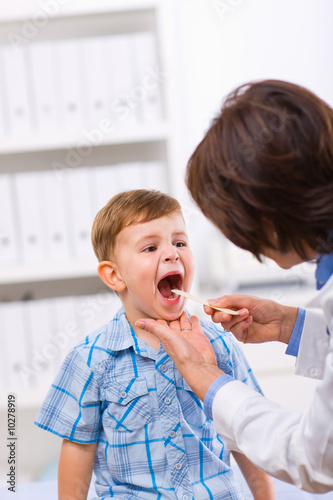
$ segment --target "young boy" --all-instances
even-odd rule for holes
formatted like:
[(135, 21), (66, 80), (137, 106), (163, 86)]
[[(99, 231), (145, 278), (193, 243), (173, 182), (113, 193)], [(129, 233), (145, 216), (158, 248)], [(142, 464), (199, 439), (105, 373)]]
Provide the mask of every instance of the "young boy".
[[(86, 499), (93, 468), (96, 478), (96, 490), (98, 497), (124, 499), (183, 499), (243, 499), (243, 493), (230, 468), (229, 453), (220, 436), (216, 434), (213, 424), (205, 415), (201, 402), (178, 373), (173, 362), (160, 345), (156, 337), (136, 327), (135, 322), (142, 317), (175, 321), (182, 315), (185, 300), (171, 292), (173, 288), (190, 291), (194, 272), (194, 260), (189, 245), (180, 205), (174, 198), (156, 191), (137, 190), (119, 193), (96, 215), (92, 230), (93, 247), (99, 261), (98, 274), (105, 284), (119, 295), (123, 306), (109, 323), (91, 334), (68, 354), (34, 423), (62, 437), (63, 441), (59, 464), (59, 500)], [(259, 391), (258, 385), (242, 353), (231, 335), (209, 322), (202, 320), (202, 326), (213, 346), (220, 368)], [(244, 455), (234, 454), (256, 499), (275, 499), (271, 478), (253, 466)]]

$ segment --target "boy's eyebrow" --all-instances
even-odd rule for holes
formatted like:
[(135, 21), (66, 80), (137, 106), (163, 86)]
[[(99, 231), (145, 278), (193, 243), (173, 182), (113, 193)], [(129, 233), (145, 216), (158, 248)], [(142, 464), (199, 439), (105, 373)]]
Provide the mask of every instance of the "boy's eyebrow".
[[(158, 238), (160, 235), (156, 233), (152, 233), (150, 234), (144, 235), (137, 240), (137, 242), (138, 244), (150, 239)], [(180, 237), (180, 236), (188, 238), (188, 236), (186, 232), (184, 231), (176, 231), (172, 233), (172, 237)]]

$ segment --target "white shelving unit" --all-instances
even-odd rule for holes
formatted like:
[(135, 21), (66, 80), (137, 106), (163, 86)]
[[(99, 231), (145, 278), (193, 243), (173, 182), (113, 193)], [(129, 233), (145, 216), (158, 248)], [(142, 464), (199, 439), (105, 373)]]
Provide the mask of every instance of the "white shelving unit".
[[(75, 149), (82, 139), (79, 133), (73, 134), (69, 134), (45, 135), (41, 137), (35, 136), (27, 137), (23, 137), (18, 140), (17, 139), (7, 138), (6, 141), (0, 144), (0, 155), (8, 155), (40, 151), (45, 151), (71, 149)], [(168, 140), (169, 133), (165, 122), (161, 122), (154, 126), (154, 128), (150, 127), (141, 128), (140, 130), (131, 131), (131, 133), (113, 133), (111, 137), (103, 136), (97, 146), (110, 146), (120, 144), (128, 144), (145, 143)]]
[[(123, 164), (135, 163), (145, 165), (149, 162), (162, 165), (163, 180), (159, 186), (182, 201), (186, 191), (185, 184), (174, 181), (176, 172), (179, 177), (186, 164), (183, 149), (185, 130), (183, 120), (182, 106), (184, 101), (179, 80), (177, 51), (173, 25), (175, 2), (171, 0), (97, 0), (40, 2), (36, 0), (22, 0), (12, 5), (0, 0), (0, 67), (3, 68), (2, 49), (11, 46), (29, 51), (34, 44), (53, 44), (66, 40), (106, 39), (114, 36), (150, 33), (154, 36), (157, 67), (153, 68), (159, 74), (157, 81), (161, 112), (158, 118), (145, 120), (114, 127), (112, 133), (99, 134), (95, 142), (88, 138), (95, 128), (86, 123), (79, 127), (65, 130), (62, 126), (57, 131), (37, 130), (35, 125), (29, 133), (8, 132), (8, 97), (4, 92), (4, 84), (0, 84), (0, 107), (4, 122), (0, 126), (0, 175), (15, 176), (28, 172), (44, 173), (52, 171), (56, 163), (71, 171), (80, 168), (93, 172), (95, 168), (118, 168)], [(9, 303), (60, 299), (66, 297), (92, 296), (107, 291), (96, 274), (97, 260), (92, 256), (87, 258), (75, 259), (70, 258), (53, 262), (47, 261), (25, 262), (22, 258), (0, 266), (0, 308)], [(45, 391), (32, 386), (14, 386), (7, 374), (8, 386), (0, 386), (0, 416), (4, 417), (8, 391), (17, 395), (18, 410), (23, 421), (37, 410), (45, 396)], [(20, 462), (20, 473), (30, 478), (43, 462), (43, 458), (28, 457), (28, 450), (33, 446), (31, 439), (49, 439), (50, 447), (58, 448), (58, 442), (38, 433), (30, 422), (28, 436), (25, 431), (27, 423), (23, 423), (24, 435), (21, 439)], [(89, 147), (89, 154), (81, 154), (77, 165), (66, 164), (66, 156), (84, 146)], [(16, 349), (17, 339), (14, 334), (12, 348), (7, 338), (8, 349)], [(138, 100), (138, 108), (146, 104)], [(55, 65), (57, 60), (52, 59), (50, 64)], [(1, 456), (1, 464), (7, 460)], [(13, 216), (18, 217), (17, 209)], [(30, 340), (27, 345), (32, 349)], [(31, 88), (26, 91), (31, 94)]]
[[(162, 188), (181, 199), (186, 188), (173, 181), (173, 173), (182, 170), (186, 164), (180, 152), (182, 137), (181, 103), (182, 99), (175, 77), (173, 22), (173, 2), (134, 0), (110, 1), (58, 2), (54, 1), (53, 7), (42, 7), (38, 1), (20, 2), (13, 7), (6, 4), (0, 10), (0, 47), (10, 46), (27, 49), (34, 44), (55, 43), (64, 40), (79, 40), (98, 37), (105, 38), (115, 35), (149, 32), (154, 36), (158, 67), (152, 69), (162, 75), (158, 81), (161, 111), (160, 118), (152, 120), (146, 119), (140, 123), (126, 125), (126, 121), (109, 134), (100, 134), (94, 143), (86, 137), (94, 133), (87, 122), (80, 128), (74, 128), (67, 132), (60, 128), (54, 132), (32, 130), (25, 134), (8, 134), (5, 127), (0, 142), (0, 174), (18, 174), (31, 171), (39, 172), (52, 171), (55, 164), (63, 165), (64, 169), (75, 170), (76, 166), (66, 163), (67, 155), (85, 145), (90, 148), (89, 155), (81, 154), (77, 168), (88, 168), (92, 171), (94, 167), (119, 165), (132, 162), (158, 162), (164, 166), (164, 184)], [(48, 296), (56, 296), (60, 293), (66, 293), (66, 281), (74, 293), (72, 282), (76, 280), (78, 294), (92, 292), (102, 286), (96, 274), (96, 260), (94, 256), (88, 259), (70, 260), (55, 262), (42, 262), (28, 263), (21, 260), (0, 267), (0, 300), (19, 300), (23, 297), (42, 298), (38, 292), (42, 281), (48, 288)], [(1, 106), (3, 115), (7, 118), (8, 110), (3, 91)]]
[[(135, 0), (110, 1), (60, 2), (55, 1), (52, 7), (42, 7), (38, 1), (20, 2), (14, 7), (4, 3), (0, 13), (0, 40), (1, 46), (13, 44), (19, 46), (68, 39), (109, 36), (115, 34), (151, 31), (156, 38), (156, 47), (159, 70), (168, 76), (160, 82), (162, 114), (160, 120), (120, 129), (116, 129), (112, 134), (104, 134), (96, 144), (89, 143), (92, 152), (87, 156), (82, 156), (79, 167), (90, 167), (134, 162), (158, 161), (164, 163), (166, 178), (165, 190), (179, 197), (184, 189), (175, 187), (172, 181), (174, 171), (184, 168), (184, 164), (178, 153), (180, 141), (179, 132), (181, 128), (179, 108), (180, 97), (176, 95), (174, 80), (172, 74), (173, 45), (172, 26), (172, 2)], [(35, 133), (13, 136), (4, 134), (0, 141), (0, 174), (49, 170), (56, 161), (63, 165), (67, 153), (78, 148), (84, 139), (83, 131), (79, 129), (66, 133), (60, 130), (55, 133)], [(7, 266), (1, 269), (0, 283), (3, 289), (7, 284), (29, 282), (30, 287), (34, 281), (49, 281), (52, 287), (52, 281), (67, 278), (92, 276), (96, 260), (58, 263), (51, 268), (45, 263), (29, 265), (20, 262), (16, 265)], [(7, 103), (2, 102), (2, 107)]]

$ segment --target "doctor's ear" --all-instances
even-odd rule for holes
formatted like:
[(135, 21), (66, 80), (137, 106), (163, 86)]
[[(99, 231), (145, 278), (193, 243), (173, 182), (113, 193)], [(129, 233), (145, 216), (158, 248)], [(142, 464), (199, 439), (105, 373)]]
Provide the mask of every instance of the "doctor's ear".
[(121, 292), (126, 289), (126, 285), (122, 279), (117, 269), (116, 264), (110, 261), (101, 261), (98, 266), (98, 274), (102, 281), (110, 288), (117, 292)]

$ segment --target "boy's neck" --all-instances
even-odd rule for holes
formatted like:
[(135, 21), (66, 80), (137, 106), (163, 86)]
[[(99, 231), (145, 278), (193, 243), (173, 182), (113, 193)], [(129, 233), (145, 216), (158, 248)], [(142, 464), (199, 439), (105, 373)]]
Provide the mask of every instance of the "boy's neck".
[(140, 329), (135, 325), (135, 322), (141, 318), (136, 317), (136, 315), (126, 309), (125, 308), (125, 313), (126, 317), (132, 328), (136, 336), (142, 340), (157, 351), (158, 351), (160, 343), (159, 339), (154, 335), (150, 333)]

